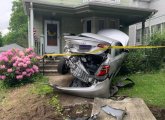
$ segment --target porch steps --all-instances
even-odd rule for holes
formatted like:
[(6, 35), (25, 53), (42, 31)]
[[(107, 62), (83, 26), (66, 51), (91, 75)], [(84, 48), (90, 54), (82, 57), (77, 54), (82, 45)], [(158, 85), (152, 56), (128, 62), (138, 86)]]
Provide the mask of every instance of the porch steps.
[(58, 63), (60, 60), (60, 58), (45, 58), (44, 63), (44, 65), (42, 59), (39, 64), (40, 68), (40, 72), (43, 73), (44, 73), (45, 76), (55, 76), (60, 74), (57, 72)]

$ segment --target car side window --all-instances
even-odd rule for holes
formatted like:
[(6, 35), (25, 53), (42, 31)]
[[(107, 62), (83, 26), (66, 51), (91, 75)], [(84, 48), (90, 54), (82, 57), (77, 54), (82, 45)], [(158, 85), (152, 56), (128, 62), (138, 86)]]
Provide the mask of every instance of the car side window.
[[(115, 48), (115, 56), (120, 55), (123, 51), (125, 49), (121, 48)], [(115, 46), (124, 46), (119, 42), (117, 43), (116, 44)]]

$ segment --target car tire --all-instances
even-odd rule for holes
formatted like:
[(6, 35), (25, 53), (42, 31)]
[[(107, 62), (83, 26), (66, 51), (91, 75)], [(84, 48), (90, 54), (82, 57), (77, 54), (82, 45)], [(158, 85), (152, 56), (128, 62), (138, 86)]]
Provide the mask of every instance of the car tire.
[(66, 63), (66, 60), (63, 58), (61, 58), (59, 64), (58, 62), (58, 66), (57, 69), (58, 73), (63, 74), (67, 74), (69, 72), (69, 68)]

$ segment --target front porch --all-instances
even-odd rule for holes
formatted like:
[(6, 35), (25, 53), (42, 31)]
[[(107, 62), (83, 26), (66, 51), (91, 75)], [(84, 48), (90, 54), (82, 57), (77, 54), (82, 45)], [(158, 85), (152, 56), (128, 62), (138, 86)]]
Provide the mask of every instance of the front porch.
[(115, 5), (111, 5), (103, 3), (87, 3), (75, 6), (68, 6), (61, 4), (53, 4), (37, 2), (30, 2), (30, 0), (25, 0), (25, 8), (26, 12), (29, 17), (29, 47), (35, 48), (36, 52), (41, 55), (45, 54), (46, 53), (62, 53), (65, 42), (63, 38), (64, 35), (69, 34), (76, 34), (74, 35), (84, 32), (88, 32), (97, 33), (99, 30), (104, 29), (119, 29), (125, 32), (126, 33), (128, 33), (128, 28), (129, 26), (138, 22), (142, 22), (143, 23), (143, 27), (145, 27), (144, 23), (147, 18), (157, 11), (148, 9), (131, 7)]

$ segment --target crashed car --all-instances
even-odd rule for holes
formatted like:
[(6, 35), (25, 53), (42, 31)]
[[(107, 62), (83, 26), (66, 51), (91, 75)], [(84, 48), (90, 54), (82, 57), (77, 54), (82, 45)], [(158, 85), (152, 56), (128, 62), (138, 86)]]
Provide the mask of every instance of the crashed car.
[(123, 61), (128, 52), (128, 51), (123, 48), (115, 48), (112, 46), (127, 46), (129, 38), (126, 34), (118, 30), (113, 29), (109, 29), (107, 30), (103, 30), (97, 33), (98, 34), (88, 33), (83, 33), (76, 36), (65, 36), (66, 46), (65, 44), (64, 50), (67, 55), (63, 57), (59, 63), (58, 68), (58, 72), (62, 74), (65, 74), (69, 72), (73, 75), (75, 79), (72, 82), (69, 87), (54, 86), (54, 89), (60, 92), (62, 92), (66, 93), (83, 97), (87, 97), (91, 98), (98, 97), (102, 97), (107, 98), (111, 96), (111, 90), (110, 92), (111, 83), (112, 79), (116, 76), (120, 69)]

